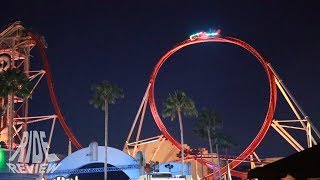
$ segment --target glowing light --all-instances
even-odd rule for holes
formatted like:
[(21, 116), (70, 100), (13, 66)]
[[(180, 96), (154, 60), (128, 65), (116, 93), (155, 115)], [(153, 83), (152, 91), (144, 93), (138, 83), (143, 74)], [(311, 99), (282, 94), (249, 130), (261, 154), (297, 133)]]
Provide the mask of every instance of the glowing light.
[(0, 171), (5, 168), (6, 161), (6, 157), (5, 152), (0, 146)]
[(219, 29), (215, 31), (205, 32), (203, 31), (193, 34), (189, 37), (191, 39), (189, 40), (194, 40), (199, 38), (202, 39), (214, 38), (220, 35), (221, 30)]

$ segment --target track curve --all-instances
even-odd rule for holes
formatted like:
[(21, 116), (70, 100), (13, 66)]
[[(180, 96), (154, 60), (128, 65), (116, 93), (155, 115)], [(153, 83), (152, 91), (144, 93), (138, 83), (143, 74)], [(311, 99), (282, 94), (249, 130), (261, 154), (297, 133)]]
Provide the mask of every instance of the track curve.
[[(277, 93), (277, 89), (274, 77), (272, 72), (268, 66), (269, 62), (256, 50), (251, 46), (245, 42), (235, 38), (229, 37), (210, 37), (212, 38), (207, 38), (189, 39), (182, 42), (176, 46), (171, 49), (160, 58), (155, 66), (150, 78), (149, 82), (151, 86), (149, 92), (149, 104), (151, 111), (153, 117), (158, 127), (165, 137), (171, 142), (179, 149), (181, 149), (181, 144), (170, 134), (165, 126), (162, 121), (157, 109), (155, 101), (154, 92), (154, 88), (157, 75), (161, 67), (166, 60), (176, 52), (185, 47), (188, 46), (201, 43), (213, 42), (226, 43), (233, 44), (242, 47), (248, 51), (257, 58), (263, 67), (266, 73), (269, 83), (269, 92), (270, 90), (268, 109), (263, 123), (258, 133), (253, 140), (245, 150), (234, 160), (229, 163), (230, 169), (232, 169), (237, 166), (254, 151), (261, 142), (266, 134), (272, 122), (274, 113), (276, 107)], [(222, 173), (226, 173), (227, 169), (226, 167), (221, 168)]]
[(31, 33), (31, 35), (32, 39), (36, 42), (36, 46), (37, 46), (40, 52), (41, 57), (45, 71), (46, 71), (45, 76), (46, 76), (47, 84), (49, 91), (50, 98), (54, 107), (56, 113), (58, 117), (60, 123), (68, 137), (73, 144), (77, 149), (79, 149), (83, 148), (81, 144), (79, 142), (75, 137), (73, 133), (66, 123), (64, 117), (62, 113), (55, 94), (52, 81), (52, 77), (50, 67), (48, 60), (48, 57), (46, 53), (45, 47), (39, 36), (33, 33)]

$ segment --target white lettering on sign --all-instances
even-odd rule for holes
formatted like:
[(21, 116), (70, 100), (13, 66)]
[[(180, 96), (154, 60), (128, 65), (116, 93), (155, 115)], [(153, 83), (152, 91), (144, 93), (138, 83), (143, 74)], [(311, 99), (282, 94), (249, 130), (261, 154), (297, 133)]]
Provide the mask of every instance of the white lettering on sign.
[(18, 173), (51, 173), (55, 171), (61, 164), (55, 162), (61, 160), (54, 154), (47, 154), (46, 158), (46, 154), (49, 150), (49, 144), (44, 140), (46, 136), (44, 131), (33, 131), (27, 132), (26, 130), (23, 134), (20, 144), (17, 149), (14, 153), (9, 159), (9, 161), (14, 161), (18, 157), (17, 164), (10, 163), (6, 163), (12, 173)]

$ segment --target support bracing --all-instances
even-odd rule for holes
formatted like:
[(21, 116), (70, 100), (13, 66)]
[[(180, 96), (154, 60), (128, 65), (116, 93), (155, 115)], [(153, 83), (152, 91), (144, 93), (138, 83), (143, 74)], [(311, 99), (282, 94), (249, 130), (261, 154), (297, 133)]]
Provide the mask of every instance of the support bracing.
[[(49, 120), (55, 121), (57, 117), (56, 115), (30, 116), (29, 112), (30, 106), (29, 99), (36, 90), (47, 71), (41, 69), (33, 70), (30, 63), (32, 57), (30, 54), (31, 50), (38, 44), (32, 37), (32, 33), (23, 27), (21, 22), (17, 21), (0, 32), (0, 56), (2, 57), (0, 60), (0, 72), (4, 72), (8, 70), (16, 70), (24, 73), (29, 80), (31, 85), (30, 93), (29, 97), (20, 97), (17, 94), (11, 95), (13, 97), (0, 97), (0, 108), (1, 110), (5, 108), (9, 105), (13, 107), (4, 114), (0, 114), (0, 135), (0, 141), (8, 142), (9, 150), (14, 148), (21, 142), (23, 132), (28, 130), (28, 125), (32, 123), (36, 123)], [(52, 128), (51, 131), (49, 141), (51, 141), (53, 130)], [(2, 58), (4, 57), (8, 57), (8, 59)]]
[[(276, 84), (281, 93), (290, 107), (297, 119), (289, 120), (273, 120), (271, 126), (290, 144), (295, 150), (300, 151), (304, 150), (304, 148), (286, 129), (292, 129), (305, 131), (307, 143), (307, 147), (310, 147), (317, 144), (317, 139), (319, 142), (320, 138), (320, 134), (309, 118), (302, 109), (300, 105), (298, 104), (296, 100), (280, 78), (279, 76), (273, 68), (269, 62), (268, 66), (269, 68), (272, 72), (274, 76)], [(297, 124), (299, 122), (300, 126)]]
[(134, 148), (133, 152), (130, 152), (128, 144), (130, 144), (129, 140), (130, 142), (131, 137), (139, 118), (140, 116), (140, 121), (136, 138), (135, 137), (135, 142), (138, 142), (139, 140), (142, 127), (143, 122), (146, 109), (148, 102), (148, 95), (151, 84), (149, 83), (146, 90), (144, 95), (143, 97), (137, 113), (135, 117), (134, 121), (132, 125), (129, 133), (127, 139), (123, 148), (123, 151), (134, 157), (136, 152), (138, 143), (134, 143)]

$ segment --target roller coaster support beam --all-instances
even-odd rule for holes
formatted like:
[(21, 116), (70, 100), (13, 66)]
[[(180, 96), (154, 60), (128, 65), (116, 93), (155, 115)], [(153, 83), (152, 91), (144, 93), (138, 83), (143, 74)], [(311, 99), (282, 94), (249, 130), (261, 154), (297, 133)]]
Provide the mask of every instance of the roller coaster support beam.
[[(134, 151), (132, 154), (130, 153), (128, 145), (132, 135), (134, 129), (138, 120), (140, 115), (141, 115), (138, 131), (135, 141), (135, 142), (139, 141), (139, 139), (142, 127), (144, 116), (145, 113), (148, 100), (149, 92), (151, 84), (152, 83), (148, 83), (148, 85), (144, 95), (141, 102), (140, 106), (136, 115), (134, 121), (132, 125), (129, 133), (127, 139), (123, 148), (123, 151), (128, 153), (129, 155), (134, 156), (137, 148), (137, 142), (134, 147)], [(142, 110), (142, 114), (141, 112)]]
[[(318, 144), (312, 135), (312, 129), (318, 138), (320, 138), (320, 134), (309, 118), (302, 109), (301, 107), (295, 99), (284, 83), (280, 78), (279, 76), (273, 68), (270, 63), (268, 63), (268, 67), (272, 72), (275, 78), (275, 83), (276, 81), (277, 86), (286, 100), (292, 110), (305, 131), (306, 131), (308, 148), (312, 146), (312, 144)], [(297, 128), (293, 126), (287, 126), (281, 125), (278, 123), (282, 121), (280, 121), (276, 122), (275, 119), (272, 124), (272, 127), (278, 132), (292, 145), (292, 140), (290, 143), (287, 138), (291, 139), (289, 136), (285, 137), (287, 133), (286, 130), (279, 128), (280, 127)], [(305, 148), (298, 147), (299, 151), (303, 150)], [(297, 120), (293, 120), (290, 122), (294, 122)], [(296, 143), (295, 147), (296, 151), (297, 149)], [(280, 132), (284, 132), (285, 130), (285, 134), (284, 134)], [(291, 121), (286, 121), (289, 122)]]

